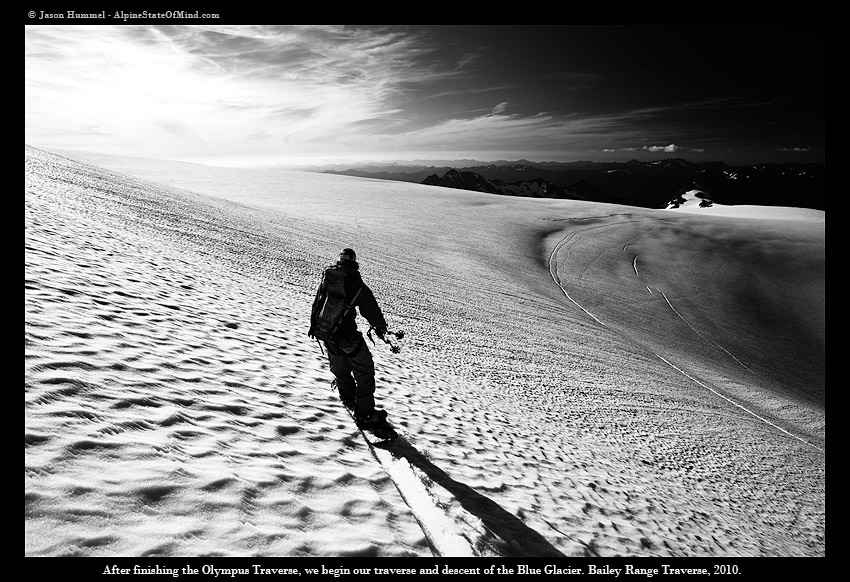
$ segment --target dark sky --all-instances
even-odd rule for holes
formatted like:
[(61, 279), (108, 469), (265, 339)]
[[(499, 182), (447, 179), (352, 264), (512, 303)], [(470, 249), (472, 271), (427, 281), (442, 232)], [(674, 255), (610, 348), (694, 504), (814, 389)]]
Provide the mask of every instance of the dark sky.
[(578, 26), (552, 25), (252, 26), (213, 24), (200, 25), (26, 26), (26, 123), (28, 143), (156, 157), (242, 159), (444, 159), (448, 158), (619, 161), (670, 157), (735, 163), (825, 160), (826, 26)]
[[(478, 77), (457, 82), (480, 87), (488, 83), (501, 88), (488, 92), (509, 103), (511, 110), (529, 116), (544, 110), (599, 121), (599, 128), (608, 120), (610, 148), (625, 150), (673, 143), (692, 155), (698, 150), (711, 157), (748, 156), (781, 159), (800, 149), (800, 158), (822, 159), (824, 154), (826, 57), (824, 31), (821, 27), (755, 26), (458, 26), (430, 32), (442, 39), (447, 54), (480, 51), (482, 62)], [(588, 149), (600, 150), (606, 140), (603, 131), (597, 144), (588, 143)], [(482, 108), (488, 102), (482, 92)]]

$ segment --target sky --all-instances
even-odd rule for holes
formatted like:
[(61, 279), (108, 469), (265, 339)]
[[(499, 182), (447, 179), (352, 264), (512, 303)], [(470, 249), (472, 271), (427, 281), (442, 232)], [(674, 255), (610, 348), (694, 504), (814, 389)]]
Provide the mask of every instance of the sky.
[(136, 24), (35, 24), (25, 26), (25, 140), (32, 146), (233, 165), (330, 163), (339, 161), (434, 160), (628, 161), (672, 158), (740, 163), (825, 161), (826, 26), (402, 25), (229, 25), (206, 20), (199, 24)]

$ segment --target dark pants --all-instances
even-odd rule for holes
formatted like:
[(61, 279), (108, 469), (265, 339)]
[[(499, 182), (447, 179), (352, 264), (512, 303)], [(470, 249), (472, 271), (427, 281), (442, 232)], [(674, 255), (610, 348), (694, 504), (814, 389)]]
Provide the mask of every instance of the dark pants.
[(375, 370), (372, 356), (361, 333), (357, 332), (355, 334), (338, 338), (333, 343), (326, 342), (327, 351), (330, 365), (330, 369), (336, 380), (341, 400), (353, 400), (355, 404), (355, 414), (360, 417), (371, 416), (374, 411)]

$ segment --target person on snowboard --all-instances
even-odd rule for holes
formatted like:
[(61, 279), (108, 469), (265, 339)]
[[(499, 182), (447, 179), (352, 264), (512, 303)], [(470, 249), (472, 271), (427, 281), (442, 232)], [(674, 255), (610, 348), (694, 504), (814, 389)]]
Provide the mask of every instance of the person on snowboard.
[(324, 272), (312, 306), (310, 336), (314, 337), (318, 319), (322, 317), (323, 308), (329, 289), (329, 272), (333, 271), (334, 279), (343, 281), (346, 306), (350, 306), (335, 326), (333, 333), (323, 340), (328, 355), (330, 370), (334, 377), (341, 401), (348, 409), (353, 410), (356, 423), (364, 427), (379, 425), (387, 416), (385, 411), (375, 409), (375, 369), (372, 355), (356, 323), (355, 306), (382, 340), (387, 332), (387, 324), (373, 293), (362, 279), (354, 250), (346, 247), (341, 253), (336, 264), (327, 268)]

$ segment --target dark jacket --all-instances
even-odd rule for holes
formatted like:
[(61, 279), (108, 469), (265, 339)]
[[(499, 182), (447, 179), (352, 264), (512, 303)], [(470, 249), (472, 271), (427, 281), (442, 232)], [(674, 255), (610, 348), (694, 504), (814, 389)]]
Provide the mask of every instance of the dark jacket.
[[(360, 289), (354, 304), (362, 317), (374, 328), (386, 330), (387, 324), (380, 308), (372, 291), (363, 281), (359, 271), (359, 265), (356, 261), (344, 260), (336, 264), (346, 271), (345, 290), (346, 297), (350, 299)], [(351, 308), (342, 320), (339, 326), (337, 334), (340, 337), (357, 333), (356, 316), (355, 310)], [(319, 302), (325, 291), (324, 275), (317, 291), (313, 306), (314, 314), (320, 307)]]

